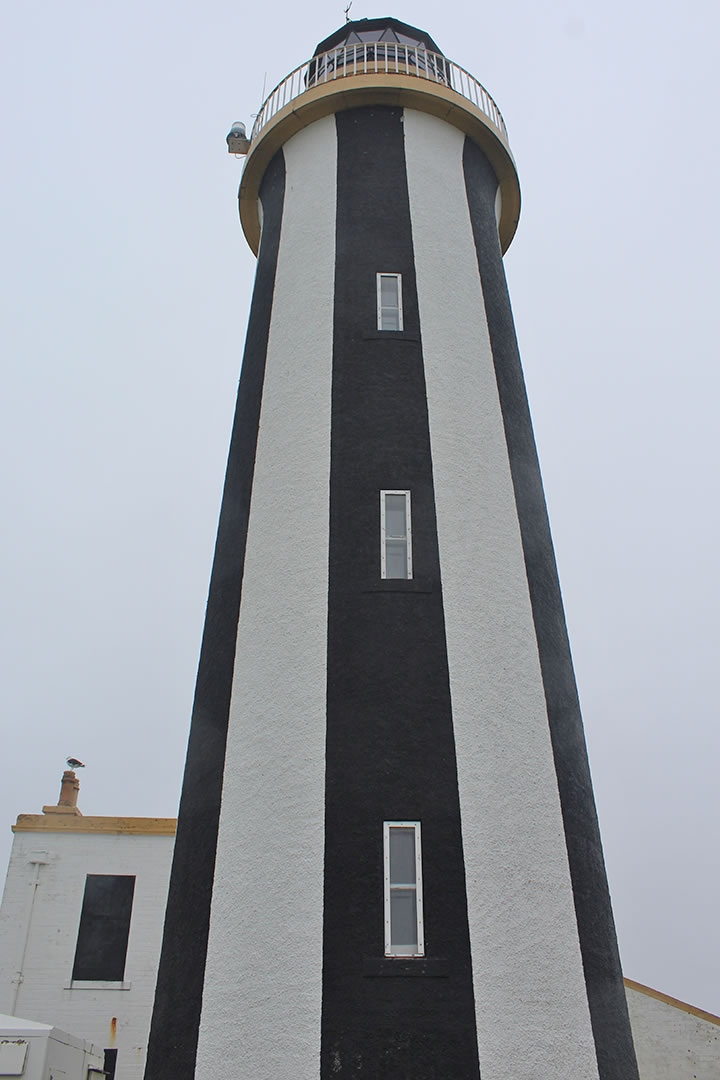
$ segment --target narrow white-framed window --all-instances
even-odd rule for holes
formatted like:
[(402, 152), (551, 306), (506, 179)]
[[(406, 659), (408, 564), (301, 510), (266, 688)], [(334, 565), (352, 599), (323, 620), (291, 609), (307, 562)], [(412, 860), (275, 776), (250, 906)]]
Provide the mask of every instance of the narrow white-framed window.
[(381, 543), (381, 578), (408, 579), (413, 577), (412, 556), (411, 506), (409, 490), (382, 490), (380, 495)]
[(423, 908), (420, 821), (390, 821), (384, 823), (384, 903), (385, 955), (389, 957), (423, 957), (424, 952)]
[(402, 275), (395, 273), (377, 273), (377, 330), (403, 331), (402, 288)]

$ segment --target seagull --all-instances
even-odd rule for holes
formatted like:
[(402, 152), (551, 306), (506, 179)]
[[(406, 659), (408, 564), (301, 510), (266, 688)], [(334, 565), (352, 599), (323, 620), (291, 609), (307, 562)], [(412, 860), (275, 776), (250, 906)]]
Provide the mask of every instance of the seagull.
[(67, 761), (67, 765), (73, 770), (84, 767), (84, 763), (73, 757), (70, 757), (66, 759)]

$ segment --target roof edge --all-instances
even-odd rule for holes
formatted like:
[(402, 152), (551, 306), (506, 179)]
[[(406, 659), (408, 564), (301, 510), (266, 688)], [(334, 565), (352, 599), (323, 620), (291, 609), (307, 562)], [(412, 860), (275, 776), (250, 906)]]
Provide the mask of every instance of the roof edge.
[(705, 1020), (710, 1023), (720, 1026), (720, 1016), (708, 1012), (642, 984), (628, 978), (624, 978), (625, 987), (653, 998), (687, 1013)]
[(177, 818), (129, 817), (19, 814), (12, 832), (37, 832), (133, 835), (176, 835)]

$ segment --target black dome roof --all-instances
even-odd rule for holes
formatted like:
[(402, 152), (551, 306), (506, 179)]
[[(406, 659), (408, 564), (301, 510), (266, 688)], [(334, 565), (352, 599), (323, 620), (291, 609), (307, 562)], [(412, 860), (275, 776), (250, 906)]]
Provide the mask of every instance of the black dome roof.
[(368, 43), (381, 41), (413, 46), (423, 46), (433, 52), (442, 53), (430, 35), (421, 30), (390, 17), (373, 19), (365, 19), (347, 22), (338, 30), (318, 44), (313, 55), (318, 55), (339, 46)]

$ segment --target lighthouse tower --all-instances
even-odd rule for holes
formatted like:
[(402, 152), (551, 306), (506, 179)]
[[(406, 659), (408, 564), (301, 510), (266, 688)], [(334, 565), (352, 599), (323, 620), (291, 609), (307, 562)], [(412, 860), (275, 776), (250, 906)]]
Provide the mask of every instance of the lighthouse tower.
[(240, 191), (241, 224), (258, 261), (208, 603), (146, 1072), (147, 1080), (582, 1080), (637, 1080), (636, 1069), (564, 616), (502, 260), (520, 213), (518, 180), (501, 114), (478, 80), (444, 56), (427, 33), (389, 18), (348, 22), (278, 86), (263, 105), (248, 143), (236, 127), (230, 147), (248, 151)]

